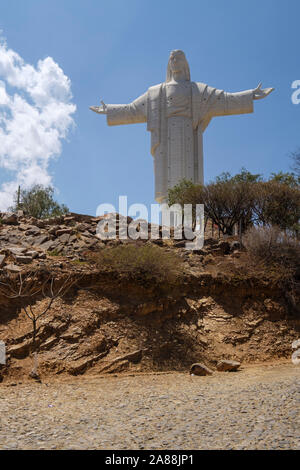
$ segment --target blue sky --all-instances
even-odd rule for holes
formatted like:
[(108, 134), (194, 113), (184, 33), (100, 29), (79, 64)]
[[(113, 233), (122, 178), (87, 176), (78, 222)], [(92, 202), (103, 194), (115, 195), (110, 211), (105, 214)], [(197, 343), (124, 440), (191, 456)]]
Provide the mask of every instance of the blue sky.
[[(75, 124), (63, 140), (61, 154), (51, 160), (49, 169), (59, 202), (67, 204), (72, 211), (94, 214), (99, 203), (107, 202), (117, 205), (118, 195), (128, 195), (129, 203), (139, 202), (147, 204), (154, 202), (153, 160), (150, 154), (150, 137), (145, 124), (111, 127), (107, 126), (105, 117), (91, 112), (88, 106), (99, 104), (101, 98), (107, 103), (128, 103), (146, 91), (148, 87), (164, 81), (169, 53), (173, 49), (184, 49), (190, 65), (192, 79), (230, 92), (253, 88), (261, 81), (265, 87), (274, 86), (275, 90), (267, 99), (255, 102), (255, 114), (214, 118), (204, 136), (204, 169), (206, 183), (225, 170), (235, 174), (242, 167), (267, 176), (274, 171), (290, 171), (289, 153), (300, 147), (300, 107), (291, 103), (291, 83), (300, 78), (298, 43), (299, 45), (300, 0), (225, 0), (188, 0), (184, 1), (170, 0), (9, 0), (0, 2), (0, 28), (9, 48), (21, 56), (27, 64), (35, 65), (50, 56), (71, 81), (72, 101), (78, 108), (73, 116)], [(12, 178), (12, 171), (0, 168), (0, 185)]]

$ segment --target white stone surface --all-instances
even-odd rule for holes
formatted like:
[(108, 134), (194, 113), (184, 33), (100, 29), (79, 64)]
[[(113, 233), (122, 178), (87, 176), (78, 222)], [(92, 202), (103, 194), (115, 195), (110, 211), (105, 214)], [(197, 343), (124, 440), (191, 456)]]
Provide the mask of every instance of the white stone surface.
[(166, 201), (168, 190), (184, 178), (197, 183), (204, 183), (203, 166), (203, 133), (213, 117), (249, 113), (253, 113), (253, 100), (263, 98), (273, 91), (273, 88), (261, 89), (261, 84), (255, 89), (234, 93), (229, 93), (198, 82), (191, 82), (189, 66), (183, 52), (179, 50), (171, 51), (167, 69), (167, 77), (165, 82), (149, 88), (147, 92), (129, 104), (107, 105), (102, 102), (102, 106), (93, 106), (89, 107), (95, 112), (107, 115), (107, 122), (109, 126), (138, 123), (147, 123), (147, 130), (151, 132), (151, 152), (154, 159), (155, 187), (155, 199), (160, 203)]

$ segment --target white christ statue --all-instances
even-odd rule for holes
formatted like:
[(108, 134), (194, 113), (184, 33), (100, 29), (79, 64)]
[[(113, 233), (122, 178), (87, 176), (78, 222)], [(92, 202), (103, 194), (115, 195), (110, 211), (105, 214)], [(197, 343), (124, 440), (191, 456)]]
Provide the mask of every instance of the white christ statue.
[(191, 82), (189, 66), (183, 51), (175, 50), (170, 53), (165, 82), (151, 87), (144, 94), (128, 104), (107, 105), (101, 100), (102, 106), (91, 106), (90, 109), (99, 114), (106, 114), (108, 126), (138, 123), (147, 123), (147, 130), (151, 132), (151, 153), (154, 159), (155, 189), (155, 198), (157, 202), (162, 203), (167, 201), (168, 191), (184, 178), (195, 183), (203, 184), (203, 133), (213, 117), (220, 116), (253, 113), (253, 100), (262, 99), (272, 92), (273, 88), (262, 89), (260, 84), (255, 89), (234, 93), (229, 93), (198, 82)]

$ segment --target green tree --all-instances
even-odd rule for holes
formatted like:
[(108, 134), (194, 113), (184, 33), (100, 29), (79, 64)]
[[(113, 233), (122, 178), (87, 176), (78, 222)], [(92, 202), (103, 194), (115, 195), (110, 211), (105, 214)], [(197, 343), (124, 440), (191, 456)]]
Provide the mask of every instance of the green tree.
[(293, 186), (274, 179), (266, 182), (263, 182), (256, 184), (253, 211), (253, 219), (258, 224), (273, 226), (277, 226), (283, 230), (291, 230), (297, 233), (299, 232), (300, 208), (300, 193), (299, 186)]
[(179, 203), (182, 207), (185, 204), (204, 204), (205, 222), (210, 219), (217, 225), (222, 233), (232, 235), (234, 226), (238, 223), (241, 226), (242, 230), (246, 229), (251, 221), (251, 210), (253, 203), (252, 185), (245, 179), (234, 179), (231, 175), (223, 174), (216, 181), (204, 186), (200, 185), (196, 185), (190, 182), (182, 181), (176, 186), (169, 191), (169, 204)]
[[(18, 197), (18, 193), (16, 193), (14, 206), (10, 209), (13, 211), (16, 211), (20, 209), (24, 211), (25, 215), (31, 216), (39, 219), (58, 216), (64, 214), (68, 212), (68, 208), (64, 205), (60, 205), (53, 197), (54, 190), (51, 186), (45, 187), (41, 185), (36, 185), (31, 188), (26, 190), (21, 190)], [(18, 204), (18, 198), (20, 202)]]
[(205, 186), (196, 185), (189, 181), (184, 180), (169, 191), (169, 204), (179, 203), (182, 207), (186, 204), (204, 204), (206, 221), (210, 219), (217, 225), (223, 234), (232, 234), (234, 226), (238, 224), (240, 232), (244, 232), (253, 225), (276, 226), (285, 231), (291, 231), (298, 235), (300, 231), (300, 177), (293, 173), (272, 173), (268, 181), (264, 181), (261, 174), (252, 174), (243, 167), (240, 172), (233, 176), (227, 172), (222, 173), (212, 182)]
[(262, 175), (260, 174), (253, 174), (246, 169), (246, 168), (242, 167), (239, 173), (233, 176), (228, 172), (224, 172), (220, 174), (220, 175), (216, 177), (215, 182), (219, 183), (220, 182), (226, 182), (230, 181), (236, 183), (240, 182), (251, 183), (262, 181)]
[(300, 173), (298, 177), (295, 173), (287, 172), (285, 173), (281, 171), (277, 173), (272, 172), (269, 181), (273, 181), (279, 183), (287, 185), (290, 187), (294, 188), (300, 185)]
[(193, 203), (194, 196), (196, 185), (189, 180), (183, 179), (176, 185), (168, 191), (168, 203), (170, 207), (174, 204), (179, 204), (183, 205), (189, 203)]
[[(193, 214), (193, 228), (195, 227), (196, 219), (196, 204), (202, 204), (203, 198), (203, 192), (204, 188), (201, 184), (196, 185), (189, 180), (183, 179), (176, 185), (168, 191), (168, 203), (170, 207), (174, 204), (180, 204), (183, 210), (183, 219), (184, 217), (184, 204), (192, 204), (193, 208), (192, 212)], [(205, 212), (205, 228), (208, 218)]]

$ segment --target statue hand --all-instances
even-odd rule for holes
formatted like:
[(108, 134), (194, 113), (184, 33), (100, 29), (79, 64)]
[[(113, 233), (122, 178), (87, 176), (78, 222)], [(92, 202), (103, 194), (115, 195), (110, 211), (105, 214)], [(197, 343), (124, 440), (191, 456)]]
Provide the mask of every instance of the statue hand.
[(99, 114), (107, 114), (107, 107), (103, 101), (101, 101), (102, 105), (103, 106), (90, 106), (90, 109), (95, 112)]
[(253, 99), (258, 100), (258, 99), (262, 99), (269, 95), (274, 89), (275, 88), (267, 88), (263, 89), (261, 88), (262, 84), (263, 83), (260, 83), (257, 88), (253, 90)]

